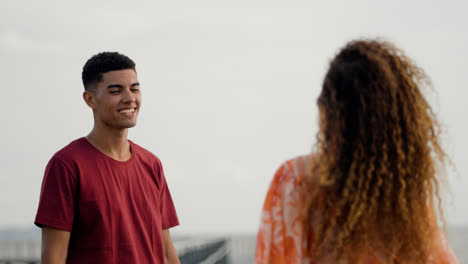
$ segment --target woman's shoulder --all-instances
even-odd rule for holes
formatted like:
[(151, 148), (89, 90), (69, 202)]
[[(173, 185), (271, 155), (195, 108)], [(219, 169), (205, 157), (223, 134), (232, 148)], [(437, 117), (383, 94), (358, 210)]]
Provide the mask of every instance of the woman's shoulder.
[(281, 186), (299, 186), (303, 182), (306, 177), (311, 177), (312, 166), (313, 166), (316, 159), (316, 154), (308, 154), (306, 155), (297, 156), (282, 163), (277, 170), (273, 179), (272, 185)]

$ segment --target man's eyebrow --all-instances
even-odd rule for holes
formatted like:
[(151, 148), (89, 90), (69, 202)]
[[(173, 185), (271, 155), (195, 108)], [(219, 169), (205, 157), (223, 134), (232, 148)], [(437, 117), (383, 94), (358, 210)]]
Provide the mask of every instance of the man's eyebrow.
[[(119, 84), (109, 84), (107, 87), (107, 89), (113, 88), (117, 88), (122, 89), (123, 87), (123, 85)], [(131, 86), (130, 84), (131, 87), (140, 86), (140, 83), (138, 82), (134, 83), (133, 82)]]
[(107, 86), (108, 90), (110, 88), (123, 88), (123, 86), (119, 84), (111, 84)]
[[(117, 84), (111, 84), (107, 86), (107, 89), (112, 88), (123, 88), (123, 85)], [(140, 83), (138, 82), (131, 84), (131, 87), (140, 86)]]

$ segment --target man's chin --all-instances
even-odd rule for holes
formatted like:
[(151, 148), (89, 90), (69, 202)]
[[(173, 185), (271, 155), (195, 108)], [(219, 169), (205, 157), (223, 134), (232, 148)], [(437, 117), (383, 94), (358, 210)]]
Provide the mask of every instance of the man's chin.
[(135, 123), (133, 124), (131, 124), (124, 127), (126, 128), (131, 128), (136, 126), (136, 123)]
[(121, 123), (119, 127), (123, 129), (126, 129), (131, 128), (136, 126), (136, 122), (134, 123), (130, 123), (122, 124)]

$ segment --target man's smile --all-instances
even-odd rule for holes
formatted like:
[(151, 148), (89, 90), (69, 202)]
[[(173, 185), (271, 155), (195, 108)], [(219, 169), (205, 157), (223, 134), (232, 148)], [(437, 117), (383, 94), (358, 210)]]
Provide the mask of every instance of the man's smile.
[(122, 114), (126, 115), (130, 115), (134, 113), (136, 109), (137, 108), (123, 108), (125, 109), (121, 109), (118, 111)]

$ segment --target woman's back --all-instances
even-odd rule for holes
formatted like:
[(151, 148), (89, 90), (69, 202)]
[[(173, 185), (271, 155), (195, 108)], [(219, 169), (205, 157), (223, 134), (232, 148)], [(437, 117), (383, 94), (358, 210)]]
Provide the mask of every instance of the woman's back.
[(267, 228), (270, 220), (273, 225), (277, 219), (283, 221), (270, 237), (259, 234), (259, 249), (269, 241), (282, 241), (287, 249), (293, 241), (296, 249), (298, 242), (301, 250), (293, 255), (309, 256), (310, 260), (333, 263), (401, 263), (424, 264), (439, 256), (431, 251), (443, 247), (437, 222), (441, 214), (439, 184), (441, 173), (447, 158), (439, 140), (441, 131), (436, 117), (421, 91), (422, 86), (430, 83), (423, 71), (391, 43), (373, 40), (359, 40), (348, 43), (334, 58), (324, 79), (321, 93), (317, 101), (319, 112), (319, 130), (315, 147), (314, 162), (295, 160), (285, 168), (280, 169), (267, 197), (265, 208), (272, 213), (271, 219), (262, 221)]

